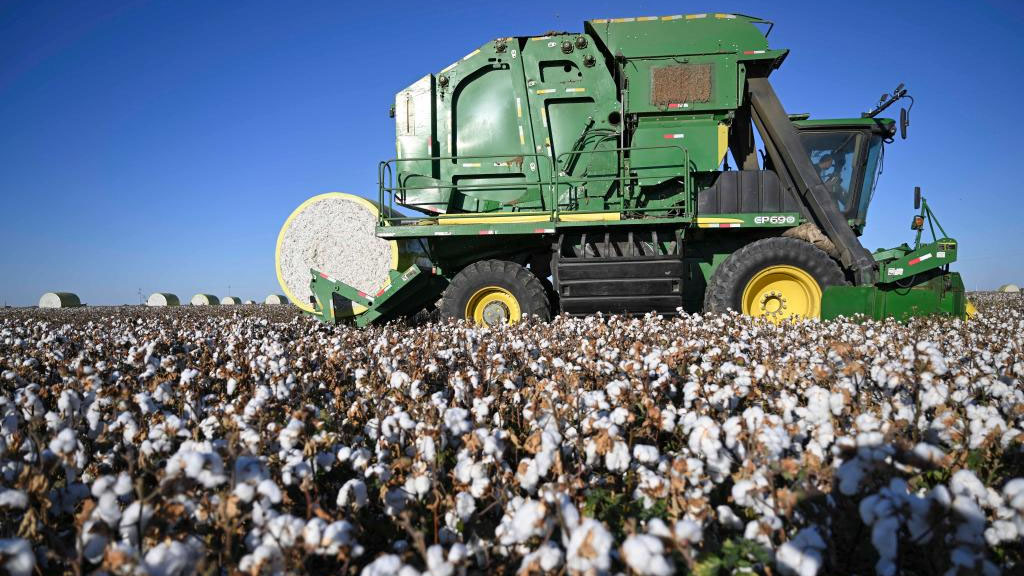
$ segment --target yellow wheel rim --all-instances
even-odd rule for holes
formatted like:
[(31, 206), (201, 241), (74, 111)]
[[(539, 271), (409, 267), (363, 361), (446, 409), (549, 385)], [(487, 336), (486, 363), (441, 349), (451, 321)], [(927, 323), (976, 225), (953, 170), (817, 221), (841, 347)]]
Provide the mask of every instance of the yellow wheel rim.
[(517, 299), (509, 290), (496, 286), (487, 286), (476, 291), (468, 300), (465, 311), (465, 319), (471, 319), (478, 324), (492, 326), (501, 324), (518, 322), (521, 318), (521, 309)]
[(822, 293), (821, 288), (812, 276), (800, 268), (786, 265), (779, 265), (765, 268), (753, 276), (744, 289), (741, 301), (742, 313), (756, 317), (765, 317), (776, 323), (791, 317), (802, 317), (807, 318), (820, 317)]

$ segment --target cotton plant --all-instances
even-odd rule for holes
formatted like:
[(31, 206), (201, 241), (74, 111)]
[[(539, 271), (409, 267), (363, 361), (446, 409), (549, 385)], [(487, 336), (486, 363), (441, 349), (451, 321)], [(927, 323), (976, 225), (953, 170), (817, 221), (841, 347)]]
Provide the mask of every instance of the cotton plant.
[(982, 295), (972, 322), (937, 318), (896, 321), (797, 321), (776, 325), (732, 314), (624, 317), (603, 315), (522, 323), (493, 330), (454, 321), (414, 326), (396, 323), (362, 329), (324, 326), (285, 308), (222, 309), (7, 311), (0, 313), (0, 567), (10, 573), (97, 571), (126, 574), (191, 574), (219, 566), (249, 574), (314, 572), (451, 576), (500, 570), (522, 574), (661, 574), (768, 567), (783, 574), (826, 574), (844, 567), (862, 573), (992, 573), (1024, 563), (1024, 480), (1018, 467), (1024, 448), (1024, 351), (1024, 307), (1018, 299)]

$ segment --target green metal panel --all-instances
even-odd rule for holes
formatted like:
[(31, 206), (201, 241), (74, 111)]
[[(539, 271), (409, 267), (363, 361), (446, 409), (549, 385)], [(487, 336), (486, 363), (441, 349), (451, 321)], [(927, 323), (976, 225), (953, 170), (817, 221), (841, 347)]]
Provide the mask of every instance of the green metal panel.
[(957, 260), (957, 244), (955, 240), (948, 238), (942, 238), (936, 242), (923, 244), (918, 249), (910, 251), (891, 260), (882, 262), (880, 268), (880, 279), (881, 283), (898, 282), (911, 277), (929, 272), (934, 269), (947, 266)]
[[(540, 177), (551, 179), (562, 173), (563, 184), (553, 193), (558, 197), (544, 207), (552, 210), (555, 204), (564, 209), (603, 210), (610, 208), (609, 194), (614, 190), (619, 166), (618, 154), (606, 150), (618, 147), (618, 124), (611, 122), (620, 111), (615, 83), (603, 63), (604, 57), (587, 36), (576, 34), (558, 34), (521, 39), (523, 72), (527, 95), (524, 112), (529, 129), (534, 134), (535, 152), (544, 154), (549, 161), (540, 166)], [(572, 187), (583, 184), (583, 189), (579, 195)], [(584, 150), (592, 153), (573, 154)]]
[[(780, 61), (786, 51), (770, 51), (757, 19), (730, 13), (588, 22), (585, 33), (495, 39), (434, 75), (426, 76), (398, 94), (395, 103), (398, 159), (382, 168), (382, 183), (394, 171), (398, 177), (397, 203), (427, 212), (484, 212), (538, 210), (597, 210), (689, 206), (691, 173), (718, 169), (724, 149), (724, 127), (732, 110), (739, 106), (747, 60)], [(624, 150), (623, 130), (626, 114), (640, 115), (634, 141)], [(672, 95), (690, 84), (707, 87), (696, 99), (674, 101)], [(697, 72), (704, 82), (679, 82), (678, 67)], [(669, 189), (653, 189), (673, 181)], [(629, 87), (620, 98), (620, 87)], [(663, 77), (675, 82), (654, 81)]]
[(420, 310), (441, 292), (448, 281), (431, 270), (424, 271), (415, 265), (401, 272), (390, 271), (390, 283), (374, 295), (368, 295), (314, 269), (310, 269), (311, 275), (310, 289), (316, 300), (313, 315), (329, 325), (342, 321), (353, 322), (360, 328), (376, 321), (383, 321)]
[(879, 320), (890, 317), (903, 321), (915, 316), (944, 315), (965, 318), (967, 300), (962, 279), (958, 273), (950, 272), (917, 283), (912, 286), (902, 287), (893, 284), (873, 286), (830, 286), (823, 291), (822, 318), (827, 320), (842, 316), (851, 317), (861, 315)]
[[(758, 18), (735, 14), (707, 13), (699, 14), (589, 20), (585, 22), (586, 29), (606, 45), (612, 54), (621, 53), (630, 58), (649, 58), (678, 55), (733, 54), (748, 52), (755, 56), (763, 56), (768, 49), (767, 41), (763, 32), (755, 24), (771, 24)], [(753, 54), (759, 51), (763, 54)]]

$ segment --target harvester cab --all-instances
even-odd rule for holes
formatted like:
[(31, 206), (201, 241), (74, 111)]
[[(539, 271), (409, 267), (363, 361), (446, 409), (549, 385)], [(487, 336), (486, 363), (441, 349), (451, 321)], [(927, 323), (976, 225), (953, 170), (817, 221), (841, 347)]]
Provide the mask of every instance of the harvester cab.
[[(376, 236), (418, 256), (391, 271), (374, 299), (346, 284), (343, 271), (312, 270), (313, 313), (330, 322), (347, 316), (338, 310), (362, 310), (348, 315), (361, 325), (436, 306), (442, 315), (491, 324), (516, 321), (526, 314), (547, 318), (554, 314), (629, 313), (733, 310), (778, 321), (788, 318), (862, 314), (875, 317), (965, 313), (966, 301), (959, 276), (947, 268), (957, 254), (949, 237), (933, 241), (932, 263), (919, 267), (926, 245), (869, 253), (859, 240), (882, 165), (883, 145), (897, 133), (897, 123), (878, 114), (908, 95), (902, 85), (861, 118), (823, 119), (787, 115), (769, 80), (789, 53), (767, 45), (771, 22), (740, 14), (706, 14), (587, 20), (582, 32), (497, 38), (434, 74), (427, 74), (397, 94), (391, 111), (396, 127), (396, 156), (380, 163)], [(898, 129), (905, 136), (909, 115), (903, 111)]]

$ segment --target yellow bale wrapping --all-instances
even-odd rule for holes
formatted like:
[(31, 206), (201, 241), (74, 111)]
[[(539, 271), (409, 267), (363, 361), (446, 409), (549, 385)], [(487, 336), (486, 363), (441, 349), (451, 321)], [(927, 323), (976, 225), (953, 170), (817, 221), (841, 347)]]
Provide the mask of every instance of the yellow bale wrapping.
[(401, 250), (397, 242), (378, 238), (375, 233), (381, 209), (371, 201), (349, 194), (334, 192), (312, 197), (303, 203), (288, 217), (278, 236), (275, 264), (279, 282), (288, 299), (299, 308), (311, 312), (310, 269), (315, 269), (335, 279), (369, 294), (374, 294), (389, 282), (388, 271), (411, 265), (412, 258)]

